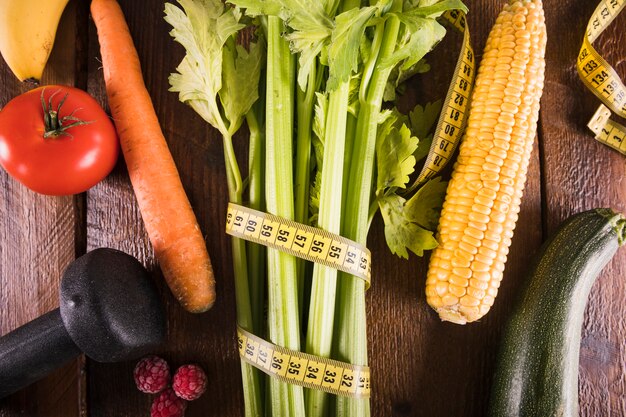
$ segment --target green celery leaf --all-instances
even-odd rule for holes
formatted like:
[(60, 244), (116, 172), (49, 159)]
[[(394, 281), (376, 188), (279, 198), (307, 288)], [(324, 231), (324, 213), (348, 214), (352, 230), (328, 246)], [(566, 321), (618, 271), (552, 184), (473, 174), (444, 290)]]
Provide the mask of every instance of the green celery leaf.
[[(389, 109), (385, 109), (380, 112), (379, 117), (378, 123), (383, 126), (378, 128), (388, 131), (391, 127), (395, 127), (399, 129), (404, 125), (409, 125), (409, 121), (408, 116), (402, 113), (395, 107)], [(385, 126), (385, 124), (390, 124), (390, 126)]]
[(414, 154), (416, 161), (418, 162), (425, 158), (428, 154), (433, 140), (433, 135), (429, 135), (425, 137), (420, 139), (418, 146)]
[(405, 206), (405, 216), (412, 221), (429, 230), (435, 230), (438, 223), (440, 214), (447, 188), (448, 183), (441, 180), (441, 177), (436, 177), (425, 183), (408, 201)]
[(314, 137), (312, 138), (312, 142), (318, 170), (321, 170), (324, 151), (325, 134), (328, 103), (328, 98), (327, 94), (317, 93), (316, 91), (316, 97), (317, 99), (314, 110), (313, 129)]
[(466, 13), (468, 12), (467, 6), (460, 0), (443, 0), (435, 2), (429, 1), (427, 2), (421, 1), (419, 6), (409, 9), (405, 8), (405, 13), (413, 16), (426, 17), (438, 17), (444, 12), (450, 10), (460, 10)]
[(382, 68), (386, 68), (402, 63), (401, 69), (407, 71), (421, 60), (445, 36), (446, 30), (435, 19), (448, 10), (461, 10), (467, 13), (468, 9), (460, 0), (442, 0), (437, 2), (429, 1), (420, 1), (418, 5), (413, 1), (405, 2), (404, 12), (396, 14), (404, 26), (404, 31), (400, 37), (400, 47), (386, 61), (381, 63)]
[(395, 102), (398, 95), (403, 95), (407, 89), (406, 81), (412, 77), (412, 76), (430, 71), (430, 66), (423, 57), (421, 61), (406, 69), (399, 66), (394, 67), (389, 77), (385, 90), (384, 101), (389, 102)]
[(403, 10), (409, 10), (418, 7), (423, 7), (430, 6), (442, 0), (404, 0), (404, 3)]
[(389, 109), (382, 109), (379, 114), (378, 121), (379, 126), (377, 132), (377, 142), (384, 140), (389, 136), (392, 129), (395, 128), (398, 130), (402, 128), (403, 125), (408, 125), (409, 123), (408, 117), (400, 112), (396, 107)]
[(397, 77), (397, 66), (392, 71), (388, 80), (385, 86), (385, 89), (383, 95), (383, 102), (395, 102), (397, 97), (396, 88), (394, 78)]
[(396, 89), (398, 88), (406, 81), (410, 78), (417, 74), (422, 74), (430, 71), (431, 67), (424, 57), (422, 59), (413, 65), (407, 68), (398, 68), (398, 74), (395, 80)]
[(376, 145), (377, 171), (377, 195), (385, 190), (394, 187), (401, 188), (405, 188), (409, 180), (409, 176), (413, 173), (416, 161), (413, 155), (418, 145), (418, 139), (412, 135), (408, 127), (404, 124), (399, 128), (395, 126), (389, 121), (394, 119), (390, 117), (380, 128), (380, 132), (378, 136)]
[(261, 15), (276, 16), (286, 19), (288, 15), (284, 14), (283, 1), (279, 0), (229, 0), (229, 2), (241, 8), (246, 8), (246, 14), (253, 17)]
[(330, 35), (330, 29), (320, 29), (308, 32), (300, 31), (295, 31), (286, 36), (290, 43), (290, 47), (292, 51), (299, 53), (298, 62), (298, 72), (297, 77), (298, 85), (302, 91), (306, 91), (309, 76), (312, 66), (315, 65), (315, 58), (325, 52), (326, 43)]
[(361, 83), (362, 73), (352, 74), (352, 77), (350, 78), (349, 97), (349, 105), (348, 110), (354, 117), (358, 117), (358, 112), (360, 107), (360, 103), (359, 92)]
[(225, 116), (230, 122), (229, 130), (233, 133), (239, 128), (244, 117), (258, 98), (258, 88), (261, 71), (265, 63), (265, 43), (258, 41), (250, 44), (250, 52), (243, 47), (232, 42), (227, 42), (224, 48), (223, 71), (223, 83), (222, 88), (218, 93), (223, 106)]
[[(383, 125), (387, 132), (388, 135), (388, 130), (397, 122), (398, 118), (396, 114), (401, 114), (395, 108), (393, 109), (382, 109), (379, 115), (378, 124)], [(381, 131), (383, 127), (379, 127), (379, 131), (378, 135), (381, 135)]]
[(228, 2), (245, 9), (247, 14), (251, 16), (265, 15), (272, 16), (277, 16), (293, 27), (290, 22), (299, 27), (304, 27), (313, 22), (322, 22), (328, 19), (327, 16), (333, 15), (339, 4), (339, 0), (318, 0), (314, 1), (302, 0), (228, 0)]
[(221, 0), (179, 0), (183, 10), (169, 3), (165, 3), (165, 19), (173, 28), (170, 33), (173, 38), (185, 48), (186, 54), (177, 69), (178, 72), (170, 75), (169, 79), (171, 87), (169, 91), (178, 92), (180, 101), (190, 105), (202, 118), (225, 134), (226, 130), (216, 99), (217, 94), (222, 87), (222, 48), (229, 37), (245, 26), (238, 23), (236, 15), (232, 8), (225, 8)]
[(325, 135), (324, 137), (326, 123), (328, 104), (328, 94), (316, 93), (317, 100), (314, 109), (313, 132), (312, 143), (315, 160), (315, 175), (310, 187), (310, 200), (309, 205), (312, 213), (311, 224), (316, 224), (317, 220), (317, 215), (319, 211), (319, 206), (321, 187), (321, 177), (323, 162)]
[[(359, 46), (361, 58), (363, 62), (368, 62), (370, 58), (372, 51), (372, 42), (371, 35), (368, 33), (368, 29), (366, 29), (366, 33), (361, 37), (360, 42), (360, 48)], [(370, 27), (369, 31), (373, 31)]]
[(379, 199), (378, 201), (385, 227), (384, 227), (386, 242), (391, 252), (403, 258), (408, 259), (408, 249), (419, 256), (423, 256), (424, 251), (433, 249), (437, 246), (437, 242), (433, 235), (433, 232), (426, 230), (410, 220), (406, 215), (405, 206), (405, 199), (395, 194), (390, 194)]
[(392, 67), (401, 63), (402, 70), (407, 70), (416, 64), (442, 40), (445, 35), (446, 31), (444, 27), (434, 19), (411, 15), (409, 12), (397, 15), (402, 23), (406, 26), (407, 31), (401, 46), (388, 58), (380, 64), (381, 68), (387, 68)]
[(443, 101), (439, 100), (433, 103), (427, 103), (424, 107), (418, 104), (409, 114), (410, 125), (412, 133), (417, 136), (420, 140), (418, 147), (414, 155), (417, 161), (419, 161), (426, 157), (429, 153), (433, 138), (431, 131), (433, 128), (439, 117)]
[(297, 30), (304, 30), (302, 31), (314, 30), (321, 27), (331, 27), (332, 23), (325, 10), (325, 1), (295, 0), (281, 0), (281, 1), (289, 16), (288, 21), (289, 26)]
[(302, 90), (306, 90), (309, 74), (317, 56), (321, 54), (331, 35), (334, 24), (326, 11), (334, 9), (334, 0), (320, 1), (294, 0), (231, 0), (231, 2), (239, 7), (246, 8), (246, 13), (253, 16), (261, 14), (280, 17), (293, 31), (285, 36), (290, 42), (290, 46), (293, 52), (299, 53), (298, 84)]
[(317, 170), (315, 174), (315, 178), (311, 184), (309, 193), (310, 197), (310, 203), (309, 201), (310, 210), (312, 215), (309, 224), (316, 225), (319, 212), (322, 172), (321, 170)]
[(288, 17), (285, 20), (289, 27), (294, 31), (285, 36), (290, 42), (290, 46), (293, 52), (299, 53), (298, 64), (299, 65), (297, 77), (298, 85), (303, 91), (306, 90), (309, 74), (317, 56), (321, 54), (331, 36), (333, 25), (332, 19), (327, 14), (325, 8), (327, 2), (319, 1), (295, 0), (281, 0), (282, 3)]
[(340, 84), (348, 81), (353, 72), (356, 72), (358, 68), (359, 53), (367, 24), (374, 15), (380, 9), (374, 5), (374, 7), (354, 8), (340, 14), (335, 19), (335, 26), (332, 32), (330, 45), (328, 50), (329, 72), (329, 77), (327, 83), (327, 91), (334, 91)]
[(321, 2), (324, 4), (324, 9), (327, 15), (331, 16), (335, 16), (338, 9), (342, 1), (343, 0), (325, 0)]
[(390, 134), (392, 128), (400, 129), (405, 121), (409, 121), (408, 120), (405, 115), (402, 114), (396, 107), (389, 109), (382, 109), (379, 114), (378, 119), (378, 123), (379, 125), (377, 133), (377, 141), (382, 141), (386, 139)]
[[(216, 20), (215, 31), (218, 37), (220, 44), (224, 45), (229, 38), (245, 27), (245, 25), (239, 21), (241, 17), (241, 13), (236, 9), (231, 7), (227, 7), (223, 14), (219, 15)], [(186, 2), (190, 0), (181, 0)]]
[(410, 125), (412, 133), (419, 138), (424, 138), (429, 134), (437, 121), (441, 111), (442, 105), (442, 100), (438, 100), (434, 102), (428, 103), (424, 106), (417, 104), (409, 114)]

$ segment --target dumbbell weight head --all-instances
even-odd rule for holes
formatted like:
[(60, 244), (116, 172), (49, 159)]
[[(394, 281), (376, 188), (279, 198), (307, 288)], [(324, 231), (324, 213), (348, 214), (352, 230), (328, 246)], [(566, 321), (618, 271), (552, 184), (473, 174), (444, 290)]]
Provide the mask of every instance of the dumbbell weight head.
[(133, 257), (117, 250), (102, 248), (93, 251), (75, 260), (65, 271), (60, 288), (60, 308), (46, 314), (0, 338), (0, 399), (36, 381), (83, 352), (89, 357), (100, 362), (115, 362), (133, 359), (151, 351), (165, 340), (166, 333), (164, 312), (155, 286), (145, 268)]

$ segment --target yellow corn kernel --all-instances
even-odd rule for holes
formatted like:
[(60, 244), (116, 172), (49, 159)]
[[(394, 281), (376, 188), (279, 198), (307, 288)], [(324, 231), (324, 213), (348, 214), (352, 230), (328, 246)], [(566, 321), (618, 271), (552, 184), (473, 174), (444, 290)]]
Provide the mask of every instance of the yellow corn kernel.
[(467, 130), (460, 147), (459, 158), (455, 165), (444, 204), (438, 231), (440, 246), (433, 251), (427, 279), (426, 293), (428, 302), (439, 314), (442, 319), (461, 324), (477, 320), (489, 311), (497, 294), (518, 215), (537, 124), (539, 104), (544, 82), (546, 33), (542, 0), (515, 0), (506, 5), (498, 17), (487, 41), (472, 97)]
[(469, 286), (473, 288), (481, 290), (485, 290), (489, 287), (488, 282), (483, 281), (473, 278), (469, 280)]
[(458, 299), (463, 299), (466, 294), (466, 288), (463, 286), (458, 286), (451, 283), (448, 288), (449, 292), (454, 296), (460, 298)]

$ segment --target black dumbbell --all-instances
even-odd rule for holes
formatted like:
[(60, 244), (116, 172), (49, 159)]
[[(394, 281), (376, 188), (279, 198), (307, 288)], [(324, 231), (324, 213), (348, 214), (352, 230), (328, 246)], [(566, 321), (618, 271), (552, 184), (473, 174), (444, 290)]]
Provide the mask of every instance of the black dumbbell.
[(133, 257), (117, 250), (102, 248), (90, 252), (71, 263), (65, 271), (60, 287), (60, 307), (36, 319), (0, 338), (0, 399), (40, 379), (77, 356), (82, 352), (97, 362), (118, 362), (136, 358), (152, 350), (164, 341), (166, 335), (165, 316), (157, 291), (145, 268)]

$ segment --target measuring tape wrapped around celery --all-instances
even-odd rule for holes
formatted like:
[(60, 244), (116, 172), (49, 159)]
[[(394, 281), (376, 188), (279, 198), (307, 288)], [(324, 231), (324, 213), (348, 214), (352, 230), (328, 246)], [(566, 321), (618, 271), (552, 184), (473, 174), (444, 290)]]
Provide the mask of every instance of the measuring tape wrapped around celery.
[(226, 226), (226, 232), (231, 235), (280, 250), (294, 256), (331, 267), (366, 280), (366, 286), (370, 287), (371, 275), (371, 253), (365, 246), (321, 229), (302, 224), (242, 206), (230, 203), (228, 207)]
[[(230, 204), (225, 228), (231, 236), (239, 344), (246, 415), (307, 416), (323, 417), (336, 414), (369, 416), (370, 371), (368, 367), (365, 298), (371, 275), (371, 256), (365, 245), (373, 216), (380, 210), (385, 224), (385, 238), (392, 252), (407, 259), (409, 250), (420, 256), (437, 245), (434, 234), (446, 184), (436, 176), (452, 156), (464, 128), (474, 76), (474, 57), (465, 18), (467, 7), (459, 0), (422, 1), (406, 0), (323, 0), (317, 1), (279, 0), (178, 0), (182, 8), (166, 4), (166, 19), (173, 27), (172, 36), (185, 47), (186, 56), (170, 79), (173, 91), (222, 134)], [(383, 110), (383, 101), (392, 102), (406, 79), (430, 68), (424, 58), (446, 35), (444, 22), (464, 33), (462, 49), (442, 112), (437, 105), (418, 106), (406, 116), (393, 107)], [(245, 121), (250, 131), (248, 170), (240, 170), (232, 138)], [(425, 169), (418, 175), (415, 164), (425, 159)], [(270, 375), (262, 393), (261, 372)], [(431, 140), (429, 134), (439, 115), (439, 123)], [(239, 44), (239, 37), (253, 41), (247, 46)], [(331, 402), (327, 392), (339, 396)], [(309, 317), (303, 326), (301, 317)]]
[(578, 58), (577, 65), (578, 72), (582, 81), (604, 104), (602, 103), (587, 126), (595, 133), (597, 140), (626, 155), (626, 127), (610, 119), (611, 110), (621, 117), (626, 119), (626, 88), (616, 72), (608, 63), (595, 49), (592, 44), (626, 6), (626, 0), (603, 0), (594, 12), (588, 24), (587, 29)]

